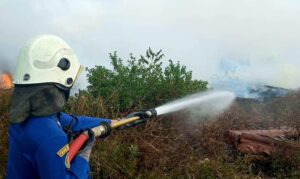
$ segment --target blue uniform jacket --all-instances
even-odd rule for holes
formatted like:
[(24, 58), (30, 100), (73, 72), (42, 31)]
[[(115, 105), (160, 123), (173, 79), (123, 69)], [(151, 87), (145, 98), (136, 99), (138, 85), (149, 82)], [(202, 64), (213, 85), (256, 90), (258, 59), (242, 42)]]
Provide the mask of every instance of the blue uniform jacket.
[[(89, 163), (84, 159), (79, 156), (74, 157), (69, 166), (66, 160), (68, 152), (59, 152), (64, 155), (59, 157), (58, 152), (62, 149), (66, 149), (68, 142), (67, 136), (63, 130), (64, 127), (72, 124), (71, 130), (75, 132), (79, 132), (99, 125), (101, 122), (105, 121), (110, 123), (111, 121), (107, 119), (86, 117), (85, 116), (75, 117), (62, 113), (59, 118), (55, 115), (44, 117), (32, 117), (20, 124), (11, 124), (9, 127), (9, 150), (6, 174), (6, 179), (36, 179), (34, 178), (51, 179), (82, 178), (89, 178)], [(72, 118), (74, 118), (72, 123)]]

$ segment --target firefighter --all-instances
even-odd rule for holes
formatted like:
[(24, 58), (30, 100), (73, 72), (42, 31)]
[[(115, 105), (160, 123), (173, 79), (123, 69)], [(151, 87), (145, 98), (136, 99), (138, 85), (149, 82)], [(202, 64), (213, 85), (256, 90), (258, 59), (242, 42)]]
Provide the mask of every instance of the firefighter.
[(56, 36), (50, 35), (43, 35), (34, 38), (27, 42), (20, 52), (15, 72), (13, 76), (15, 87), (12, 98), (9, 116), (9, 148), (6, 178), (11, 179), (22, 178), (26, 179), (43, 178), (89, 178), (89, 159), (94, 140), (93, 134), (90, 132), (90, 139), (70, 163), (68, 157), (70, 135), (84, 131), (104, 123), (110, 124), (111, 120), (107, 119), (82, 116), (73, 116), (61, 112), (67, 101), (70, 94), (70, 90), (83, 69), (72, 50), (66, 42)]

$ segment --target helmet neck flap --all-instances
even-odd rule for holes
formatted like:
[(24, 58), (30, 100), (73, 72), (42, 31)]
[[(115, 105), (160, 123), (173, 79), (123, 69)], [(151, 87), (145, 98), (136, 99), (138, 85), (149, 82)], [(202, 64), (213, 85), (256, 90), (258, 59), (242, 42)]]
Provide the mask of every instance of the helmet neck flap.
[(40, 84), (36, 85), (16, 85), (12, 97), (11, 105), (9, 115), (9, 123), (20, 123), (24, 121), (30, 117), (38, 117), (49, 116), (57, 113), (61, 111), (66, 103), (68, 96), (69, 91), (64, 91), (60, 89), (54, 84)]

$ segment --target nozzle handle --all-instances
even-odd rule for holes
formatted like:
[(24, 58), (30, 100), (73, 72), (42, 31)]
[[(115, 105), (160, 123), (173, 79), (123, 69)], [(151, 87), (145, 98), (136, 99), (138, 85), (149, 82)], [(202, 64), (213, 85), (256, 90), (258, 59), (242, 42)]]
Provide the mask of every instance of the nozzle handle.
[(111, 123), (111, 128), (115, 129), (116, 128), (123, 126), (136, 121), (140, 119), (140, 117), (136, 116), (135, 117), (124, 119), (119, 121), (112, 124)]
[[(125, 125), (136, 121), (140, 119), (140, 117), (134, 117), (126, 119), (114, 123), (109, 126), (111, 127), (108, 127), (106, 123), (93, 128), (91, 130), (93, 133), (95, 137), (103, 137), (107, 136), (110, 132), (111, 128), (117, 128)], [(86, 131), (81, 134), (69, 144), (69, 161), (71, 162), (76, 155), (84, 144), (88, 140), (89, 136), (87, 131)]]

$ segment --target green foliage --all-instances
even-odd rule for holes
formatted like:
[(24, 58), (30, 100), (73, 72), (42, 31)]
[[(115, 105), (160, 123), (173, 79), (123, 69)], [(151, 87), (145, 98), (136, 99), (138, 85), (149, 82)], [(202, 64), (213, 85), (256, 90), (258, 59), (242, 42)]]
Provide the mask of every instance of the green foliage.
[(102, 96), (105, 104), (112, 107), (114, 112), (121, 112), (132, 108), (149, 107), (153, 107), (182, 96), (196, 92), (202, 91), (207, 89), (207, 82), (199, 80), (192, 80), (192, 71), (187, 70), (185, 66), (180, 64), (179, 62), (174, 63), (171, 59), (166, 67), (164, 67), (163, 60), (164, 55), (161, 50), (157, 52), (153, 52), (150, 48), (146, 51), (146, 56), (141, 55), (138, 59), (131, 54), (129, 59), (126, 65), (116, 52), (110, 54), (111, 63), (113, 67), (112, 71), (102, 66), (96, 66), (93, 68), (88, 69), (88, 83), (89, 81), (88, 91), (95, 97)]

